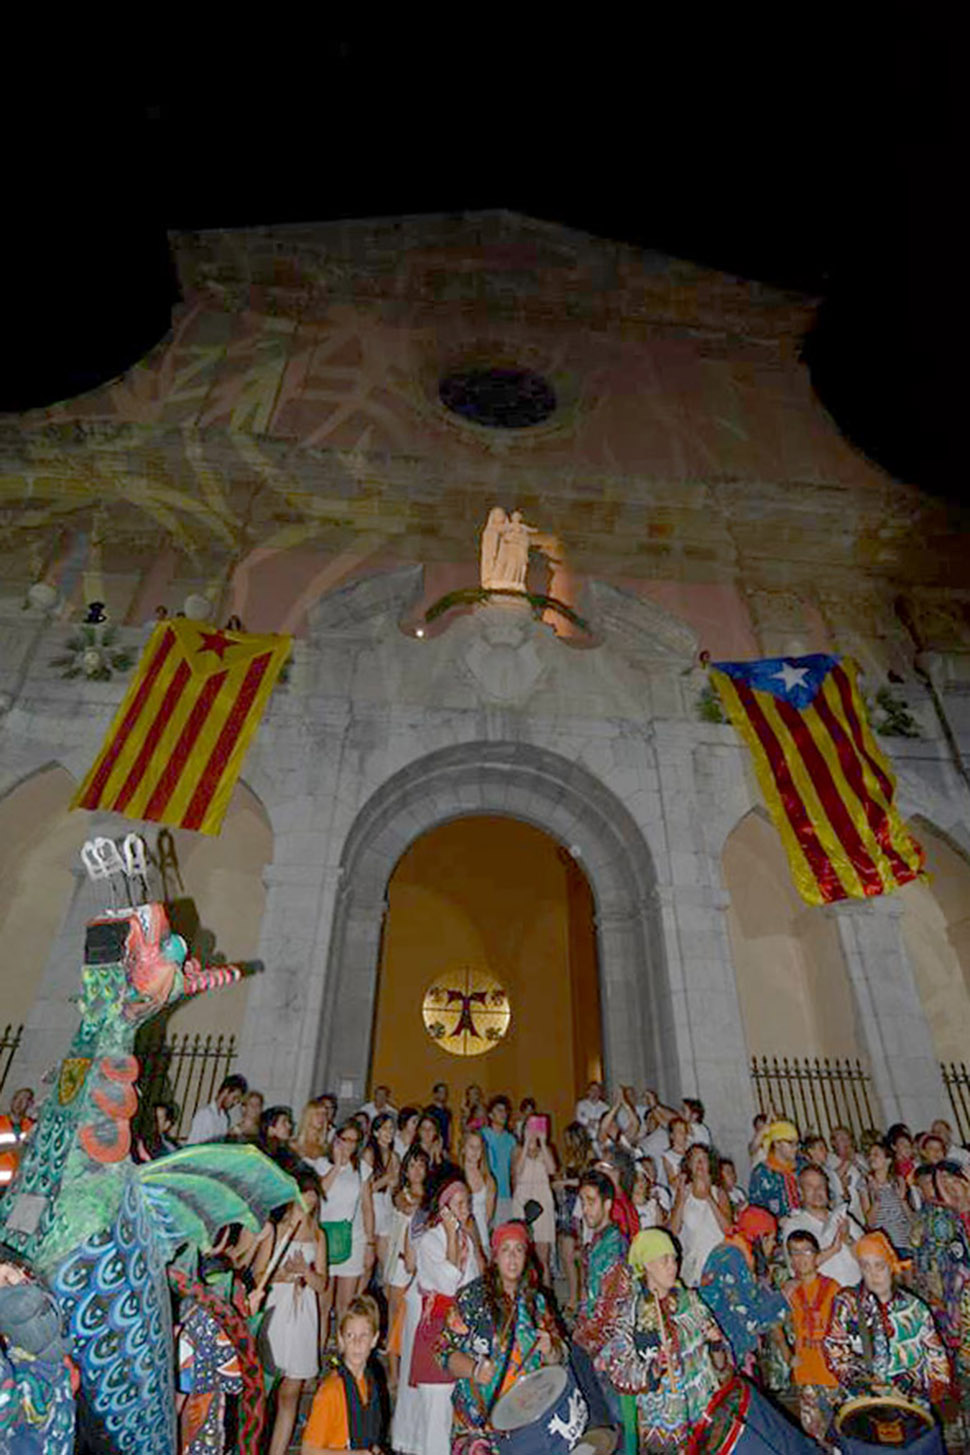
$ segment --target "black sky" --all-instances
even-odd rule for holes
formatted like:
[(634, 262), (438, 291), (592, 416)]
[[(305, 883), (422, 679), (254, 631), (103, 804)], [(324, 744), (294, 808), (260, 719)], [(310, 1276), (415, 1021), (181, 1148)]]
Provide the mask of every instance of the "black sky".
[(89, 388), (127, 367), (165, 332), (173, 298), (165, 231), (504, 207), (822, 297), (818, 330), (805, 346), (817, 389), (845, 432), (892, 473), (930, 488), (949, 489), (965, 469), (953, 419), (962, 413), (963, 378), (952, 366), (956, 319), (962, 312), (964, 149), (946, 62), (957, 39), (885, 18), (819, 23), (820, 10), (807, 8), (779, 25), (772, 10), (760, 25), (738, 13), (700, 11), (675, 24), (626, 32), (618, 22), (586, 34), (595, 16), (567, 35), (562, 13), (525, 37), (516, 12), (463, 12), (461, 33), (429, 36), (409, 30), (316, 40), (288, 22), (284, 41), (254, 31), (247, 56), (206, 53), (49, 98), (23, 130), (23, 149), (48, 169), (56, 153), (57, 185), (41, 203), (28, 203), (17, 262), (25, 296), (42, 300), (43, 327), (33, 306), (7, 335), (10, 369), (3, 404), (19, 409)]

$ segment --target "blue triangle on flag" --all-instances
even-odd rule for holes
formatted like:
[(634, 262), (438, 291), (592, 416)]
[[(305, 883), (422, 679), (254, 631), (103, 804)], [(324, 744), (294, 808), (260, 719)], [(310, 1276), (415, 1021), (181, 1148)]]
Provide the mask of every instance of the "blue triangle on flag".
[(767, 692), (801, 710), (809, 706), (816, 696), (826, 676), (841, 661), (838, 656), (823, 654), (811, 654), (806, 656), (776, 658), (737, 662), (711, 662), (712, 666), (737, 682), (743, 682), (754, 690)]

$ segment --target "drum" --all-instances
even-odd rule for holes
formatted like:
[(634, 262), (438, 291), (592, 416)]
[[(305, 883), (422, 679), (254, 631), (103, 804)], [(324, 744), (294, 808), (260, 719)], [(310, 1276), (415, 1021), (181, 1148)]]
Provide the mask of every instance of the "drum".
[(566, 1455), (576, 1447), (584, 1433), (588, 1418), (588, 1407), (571, 1371), (564, 1365), (551, 1365), (518, 1379), (496, 1404), (491, 1419), (494, 1430), (502, 1436), (502, 1450), (509, 1455)]
[(888, 1392), (880, 1395), (856, 1397), (845, 1402), (837, 1414), (835, 1422), (840, 1448), (848, 1455), (865, 1455), (894, 1448), (906, 1450), (907, 1455), (943, 1455), (944, 1447), (941, 1434), (932, 1417), (924, 1408), (896, 1393)]
[(694, 1427), (685, 1447), (685, 1455), (770, 1455), (818, 1455), (819, 1446), (753, 1385), (739, 1376), (734, 1376), (713, 1395), (704, 1414)]

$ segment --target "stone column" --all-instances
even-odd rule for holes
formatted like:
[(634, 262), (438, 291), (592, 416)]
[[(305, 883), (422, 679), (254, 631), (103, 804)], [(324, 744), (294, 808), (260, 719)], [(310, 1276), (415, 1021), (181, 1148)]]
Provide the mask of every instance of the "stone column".
[(649, 991), (641, 984), (645, 976), (650, 977), (651, 967), (644, 963), (646, 957), (641, 926), (634, 907), (605, 906), (598, 907), (594, 918), (599, 969), (605, 1076), (611, 1088), (625, 1083), (640, 1088), (657, 1080), (659, 1071), (651, 1046), (652, 1034)]
[[(102, 909), (101, 899), (96, 894), (81, 863), (75, 860), (71, 866), (73, 888), (61, 927), (55, 939), (32, 1006), (25, 1021), (22, 1041), (11, 1073), (18, 1086), (33, 1086), (38, 1100), (49, 1091), (51, 1082), (43, 1083), (44, 1076), (50, 1077), (65, 1054), (79, 1024), (77, 1000), (80, 993), (86, 923)], [(106, 830), (92, 827), (91, 838)]]
[(828, 908), (836, 920), (857, 1007), (859, 1034), (871, 1066), (873, 1085), (879, 1105), (872, 1109), (884, 1126), (901, 1119), (915, 1132), (945, 1112), (947, 1102), (940, 1067), (901, 930), (902, 902), (898, 896), (882, 896), (866, 901), (847, 901)]
[(333, 896), (340, 870), (325, 865), (323, 857), (305, 856), (294, 862), (267, 864), (262, 873), (267, 892), (258, 952), (264, 968), (251, 984), (236, 1066), (271, 1102), (292, 1103), (296, 1115), (311, 1092), (312, 1060), (320, 1021), (326, 962), (326, 942), (319, 944), (322, 905)]

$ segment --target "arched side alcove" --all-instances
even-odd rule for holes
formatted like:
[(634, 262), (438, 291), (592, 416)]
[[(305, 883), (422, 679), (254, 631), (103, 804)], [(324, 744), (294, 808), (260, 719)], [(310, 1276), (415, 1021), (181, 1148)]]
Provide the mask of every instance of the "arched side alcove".
[(0, 934), (6, 949), (0, 968), (0, 1022), (18, 1024), (25, 1021), (34, 1001), (53, 944), (75, 892), (78, 852), (89, 832), (88, 816), (69, 810), (68, 805), (77, 784), (61, 765), (52, 762), (16, 784), (0, 800)]
[(970, 1062), (970, 859), (943, 834), (923, 818), (916, 818), (912, 825), (914, 833), (926, 851), (928, 880), (911, 883), (900, 890), (903, 912), (901, 923), (902, 933), (936, 1051), (940, 1061)]
[[(173, 832), (182, 880), (199, 916), (199, 942), (195, 947), (204, 954), (219, 953), (229, 961), (251, 961), (257, 957), (266, 893), (262, 872), (273, 856), (273, 831), (262, 802), (245, 782), (237, 782), (219, 836), (202, 835), (185, 830)], [(169, 1033), (239, 1034), (243, 1024), (250, 986), (247, 980), (185, 1001), (168, 1019)]]
[(722, 858), (724, 878), (731, 897), (727, 917), (748, 1052), (757, 1056), (855, 1057), (860, 1054), (853, 997), (836, 921), (822, 908), (805, 904), (795, 890), (778, 833), (760, 809), (748, 812), (727, 838)]
[(393, 775), (361, 809), (349, 833), (341, 860), (341, 886), (333, 922), (314, 1086), (359, 1085), (370, 1056), (381, 938), (389, 879), (401, 855), (418, 836), (437, 825), (471, 814), (506, 815), (543, 829), (581, 861), (593, 895), (602, 1010), (605, 1072), (608, 1079), (658, 1085), (667, 1098), (681, 1094), (668, 973), (661, 933), (653, 863), (641, 831), (621, 802), (590, 771), (552, 752), (528, 744), (475, 742), (434, 752)]

